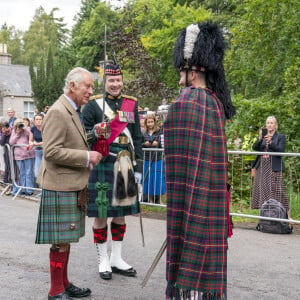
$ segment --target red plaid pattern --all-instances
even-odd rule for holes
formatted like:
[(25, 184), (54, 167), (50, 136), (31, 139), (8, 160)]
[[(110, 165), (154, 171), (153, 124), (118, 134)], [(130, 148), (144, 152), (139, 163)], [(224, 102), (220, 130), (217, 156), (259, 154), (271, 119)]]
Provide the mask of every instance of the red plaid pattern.
[(168, 286), (166, 292), (167, 298), (173, 299), (178, 294), (184, 292), (187, 296), (192, 290), (209, 295), (212, 299), (222, 299), (226, 293), (227, 275), (227, 179), (227, 151), (224, 124), (225, 117), (222, 104), (210, 90), (190, 87), (182, 90), (180, 95), (172, 104), (164, 126), (166, 163), (167, 205), (167, 276)]
[(93, 228), (94, 238), (94, 243), (101, 243), (99, 244), (106, 242), (107, 240), (107, 225), (105, 228), (101, 229), (97, 229)]
[(126, 224), (122, 225), (121, 225), (111, 222), (111, 228), (112, 240), (115, 241), (123, 241), (123, 239), (126, 229)]

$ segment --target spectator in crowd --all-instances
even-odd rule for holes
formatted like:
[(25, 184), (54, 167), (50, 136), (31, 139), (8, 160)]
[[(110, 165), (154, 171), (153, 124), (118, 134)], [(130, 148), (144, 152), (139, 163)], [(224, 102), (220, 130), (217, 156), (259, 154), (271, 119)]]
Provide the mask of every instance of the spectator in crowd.
[(139, 116), (140, 124), (141, 132), (144, 133), (144, 128), (145, 116), (141, 114)]
[(37, 107), (35, 107), (34, 111), (34, 115), (35, 115), (39, 114), (39, 111)]
[[(11, 179), (11, 175), (9, 157), (9, 151), (7, 147), (4, 145), (9, 145), (9, 141), (11, 134), (11, 130), (12, 130), (8, 122), (7, 123), (6, 121), (1, 124), (2, 125), (1, 132), (0, 143), (4, 148), (4, 152), (3, 154), (5, 167), (4, 171), (3, 182), (9, 184), (13, 183), (12, 182)], [(10, 188), (6, 191), (6, 195), (10, 195), (12, 191), (12, 187), (10, 185)]]
[(42, 114), (45, 115), (48, 111), (50, 108), (50, 106), (45, 106), (43, 111)]
[(29, 118), (25, 118), (24, 116), (23, 120), (25, 127), (31, 127), (31, 122)]
[(36, 114), (34, 117), (34, 126), (31, 127), (31, 133), (29, 141), (30, 145), (30, 148), (35, 147), (36, 154), (34, 172), (35, 178), (37, 178), (39, 171), (42, 159), (43, 154), (43, 150), (42, 146), (43, 144), (42, 137), (42, 132), (41, 134), (42, 127), (43, 115), (41, 114)]
[[(284, 182), (283, 173), (285, 167), (281, 156), (265, 155), (258, 155), (253, 165), (255, 171), (251, 204), (251, 208), (259, 210), (264, 202), (270, 199), (274, 199), (282, 203), (286, 210), (289, 218), (290, 218), (289, 205)], [(278, 126), (277, 119), (273, 116), (269, 116), (266, 120), (266, 128), (259, 128), (259, 135), (256, 141), (253, 145), (254, 150), (262, 152), (285, 152), (285, 148), (286, 140), (285, 135), (277, 132)]]
[[(144, 188), (143, 193), (149, 196), (149, 202), (154, 204), (155, 200), (155, 196), (160, 196), (160, 202), (162, 205), (162, 200), (161, 195), (165, 194), (166, 190), (165, 183), (164, 167), (164, 163), (162, 157), (162, 152), (154, 151), (145, 151), (144, 167), (143, 180), (144, 184)], [(162, 132), (158, 126), (156, 116), (153, 114), (145, 117), (144, 123), (143, 144), (143, 148), (162, 148), (161, 141)]]
[[(22, 189), (22, 194), (27, 195), (33, 195), (33, 190), (29, 188), (34, 187), (34, 171), (35, 151), (34, 149), (30, 149), (23, 146), (16, 146), (14, 149), (14, 158), (18, 167), (19, 171), (19, 186), (24, 186), (27, 188)], [(31, 133), (30, 128), (25, 126), (23, 119), (16, 119), (13, 128), (9, 142), (11, 146), (16, 144), (29, 145), (29, 138)], [(13, 194), (15, 194), (16, 190), (15, 185), (14, 187)]]
[(7, 113), (9, 118), (9, 122), (8, 120), (10, 127), (13, 127), (14, 122), (16, 119), (15, 115), (15, 111), (11, 108), (8, 108)]

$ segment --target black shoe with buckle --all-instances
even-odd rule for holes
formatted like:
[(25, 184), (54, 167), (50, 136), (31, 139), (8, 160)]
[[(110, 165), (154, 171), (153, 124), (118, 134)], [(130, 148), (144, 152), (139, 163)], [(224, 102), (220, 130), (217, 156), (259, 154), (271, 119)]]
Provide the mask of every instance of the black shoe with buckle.
[(65, 291), (70, 297), (77, 298), (81, 298), (89, 296), (91, 294), (91, 290), (88, 288), (81, 288), (77, 287), (71, 283), (70, 283), (68, 287), (66, 287)]
[(134, 277), (138, 274), (137, 273), (135, 269), (131, 267), (130, 269), (124, 270), (120, 269), (116, 267), (110, 267), (112, 268), (112, 272), (115, 273), (125, 276), (130, 277)]
[(53, 296), (48, 295), (48, 300), (74, 300), (70, 297), (69, 296), (65, 291), (61, 293)]

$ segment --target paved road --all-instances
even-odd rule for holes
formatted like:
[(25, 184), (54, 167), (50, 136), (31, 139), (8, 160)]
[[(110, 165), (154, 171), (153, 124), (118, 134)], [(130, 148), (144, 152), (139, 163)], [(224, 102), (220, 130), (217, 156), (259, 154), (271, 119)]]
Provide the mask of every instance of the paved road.
[[(235, 228), (233, 237), (229, 240), (228, 265), (228, 299), (235, 299), (252, 300), (257, 299), (270, 300), (296, 300), (300, 299), (300, 238), (299, 234), (285, 235), (274, 235), (261, 233), (254, 230), (255, 225), (249, 228)], [(128, 278), (117, 275), (110, 281), (104, 281), (99, 278), (96, 260), (96, 251), (93, 244), (91, 228), (92, 220), (87, 218), (86, 235), (78, 244), (73, 244), (71, 250), (69, 274), (70, 279), (79, 286), (84, 286), (92, 288), (92, 295), (86, 300), (163, 300), (165, 285), (165, 256), (161, 260), (145, 288), (141, 288), (141, 283), (152, 261), (165, 237), (165, 220), (143, 218), (146, 247), (142, 247), (138, 217), (132, 216), (127, 218), (127, 232), (124, 242), (124, 258), (138, 270), (138, 278)], [(9, 196), (1, 196), (0, 201), (0, 300), (4, 299), (15, 300), (23, 299), (28, 300), (46, 300), (49, 287), (48, 257), (49, 245), (35, 245), (34, 240), (39, 204), (35, 202), (19, 198), (14, 201)]]

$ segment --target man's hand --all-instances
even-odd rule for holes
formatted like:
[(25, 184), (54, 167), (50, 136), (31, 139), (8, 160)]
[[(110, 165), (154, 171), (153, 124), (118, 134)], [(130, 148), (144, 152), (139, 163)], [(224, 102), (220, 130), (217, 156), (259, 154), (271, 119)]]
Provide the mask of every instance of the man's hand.
[(94, 166), (98, 165), (98, 164), (102, 158), (102, 154), (98, 153), (100, 152), (94, 151), (89, 151), (89, 164), (90, 162), (89, 166), (90, 170), (92, 170)]

